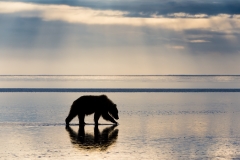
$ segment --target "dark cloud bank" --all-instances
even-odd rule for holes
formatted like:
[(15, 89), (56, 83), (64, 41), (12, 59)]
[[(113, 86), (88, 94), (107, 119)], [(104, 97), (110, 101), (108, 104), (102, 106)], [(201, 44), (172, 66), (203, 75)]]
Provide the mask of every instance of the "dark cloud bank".
[(46, 0), (24, 0), (21, 2), (26, 2), (46, 4), (63, 4), (71, 6), (78, 6), (87, 7), (95, 9), (106, 10), (117, 10), (129, 12), (126, 16), (133, 17), (148, 17), (154, 14), (156, 15), (169, 16), (169, 14), (178, 13), (182, 12), (188, 14), (192, 15), (199, 14), (205, 14), (211, 16), (221, 14), (230, 14), (228, 15), (240, 14), (240, 0), (220, 0), (216, 1), (202, 0), (177, 0), (179, 1), (169, 0), (162, 1), (156, 0), (148, 0), (150, 1), (142, 0), (116, 0), (114, 1), (106, 0), (101, 1), (95, 0), (50, 0), (52, 1)]

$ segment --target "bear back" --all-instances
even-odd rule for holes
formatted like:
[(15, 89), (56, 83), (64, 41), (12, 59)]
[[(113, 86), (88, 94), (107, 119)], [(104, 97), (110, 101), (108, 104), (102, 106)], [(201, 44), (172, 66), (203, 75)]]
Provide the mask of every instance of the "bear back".
[(95, 96), (89, 95), (85, 95), (80, 97), (76, 100), (73, 102), (72, 109), (76, 108), (79, 112), (83, 112), (88, 115), (88, 114), (92, 114), (94, 112), (103, 112), (111, 110), (111, 108), (112, 108), (116, 106), (106, 95)]

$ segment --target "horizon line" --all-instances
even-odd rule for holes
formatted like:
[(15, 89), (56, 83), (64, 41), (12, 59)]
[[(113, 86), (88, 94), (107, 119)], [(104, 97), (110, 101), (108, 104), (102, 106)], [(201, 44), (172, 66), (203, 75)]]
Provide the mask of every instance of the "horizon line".
[(240, 76), (240, 74), (141, 74), (143, 75), (139, 74), (115, 74), (117, 75), (111, 74), (102, 75), (94, 74), (88, 74), (90, 75), (82, 74), (83, 75), (79, 74), (80, 75), (76, 74), (55, 74), (57, 75), (51, 74), (14, 74), (10, 75), (12, 74), (7, 75), (3, 74), (4, 75), (0, 75), (1, 76)]
[(162, 93), (173, 92), (171, 93), (178, 92), (188, 93), (193, 92), (197, 93), (204, 92), (240, 92), (240, 88), (0, 88), (0, 93), (5, 92), (50, 92), (75, 92), (89, 92), (108, 93), (117, 93), (117, 92), (121, 93), (126, 92), (126, 93), (143, 92), (155, 92), (157, 93), (164, 92)]

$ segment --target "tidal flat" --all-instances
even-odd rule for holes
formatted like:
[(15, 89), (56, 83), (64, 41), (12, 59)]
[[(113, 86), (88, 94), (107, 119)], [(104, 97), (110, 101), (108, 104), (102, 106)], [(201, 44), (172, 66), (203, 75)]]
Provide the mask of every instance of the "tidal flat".
[[(164, 93), (41, 93), (9, 92), (7, 93), (0, 93), (0, 141), (1, 145), (0, 154), (1, 159), (222, 159), (229, 159), (240, 158), (240, 98), (240, 93)], [(93, 115), (87, 116), (85, 121), (88, 125), (78, 127), (78, 121), (77, 116), (71, 123), (70, 128), (65, 128), (64, 121), (74, 100), (83, 95), (99, 95), (105, 94), (117, 105), (119, 112), (119, 126), (114, 126), (101, 118), (99, 123), (103, 125), (93, 126)]]

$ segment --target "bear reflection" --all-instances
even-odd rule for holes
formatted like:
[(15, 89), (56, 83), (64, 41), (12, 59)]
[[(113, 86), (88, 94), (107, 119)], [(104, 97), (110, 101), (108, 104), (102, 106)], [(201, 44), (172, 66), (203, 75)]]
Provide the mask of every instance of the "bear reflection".
[(106, 127), (101, 133), (99, 130), (98, 125), (95, 125), (94, 130), (94, 135), (93, 135), (89, 133), (85, 133), (85, 125), (79, 125), (79, 129), (77, 134), (70, 126), (67, 126), (66, 129), (68, 131), (71, 141), (72, 144), (76, 147), (80, 149), (89, 150), (89, 151), (93, 150), (97, 150), (104, 151), (108, 149), (108, 147), (115, 143), (117, 139), (118, 135), (118, 129), (116, 129), (114, 128), (118, 125), (114, 125), (110, 127)]

